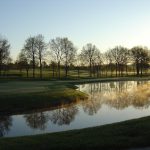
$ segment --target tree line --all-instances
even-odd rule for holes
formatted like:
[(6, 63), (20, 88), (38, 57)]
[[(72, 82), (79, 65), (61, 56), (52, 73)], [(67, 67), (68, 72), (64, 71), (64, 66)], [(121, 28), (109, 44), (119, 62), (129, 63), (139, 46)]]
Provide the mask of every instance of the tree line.
[(8, 40), (4, 38), (0, 37), (0, 76), (4, 75), (5, 70), (11, 69), (11, 66), (16, 66), (16, 68), (20, 70), (20, 73), (23, 69), (26, 70), (26, 76), (29, 77), (29, 70), (32, 70), (32, 77), (35, 78), (35, 69), (39, 69), (40, 78), (43, 78), (43, 68), (46, 66), (50, 67), (52, 71), (52, 76), (57, 78), (61, 78), (61, 71), (65, 72), (64, 73), (67, 79), (70, 68), (74, 68), (74, 70), (77, 70), (78, 77), (80, 77), (80, 72), (83, 70), (87, 70), (89, 73), (89, 77), (100, 77), (105, 74), (105, 76), (112, 76), (115, 74), (116, 77), (126, 75), (130, 72), (134, 72), (138, 76), (142, 76), (143, 74), (148, 72), (150, 61), (150, 50), (146, 47), (140, 46), (136, 46), (130, 49), (122, 46), (116, 46), (110, 49), (103, 53), (94, 45), (91, 43), (86, 44), (81, 50), (77, 50), (77, 49), (73, 42), (66, 37), (56, 37), (55, 39), (51, 39), (48, 43), (46, 43), (43, 35), (40, 34), (35, 36), (31, 36), (26, 39), (23, 47), (20, 51), (18, 55), (17, 60), (12, 63), (12, 59), (10, 57), (10, 44)]

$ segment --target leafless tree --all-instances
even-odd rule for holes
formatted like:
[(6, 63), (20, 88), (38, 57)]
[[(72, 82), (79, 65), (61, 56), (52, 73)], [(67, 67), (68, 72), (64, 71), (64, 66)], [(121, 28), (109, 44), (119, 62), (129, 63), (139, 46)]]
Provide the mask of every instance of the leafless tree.
[(93, 45), (90, 43), (86, 44), (82, 49), (81, 54), (82, 59), (87, 61), (89, 64), (89, 68), (90, 78), (92, 75), (92, 63), (96, 50), (97, 49), (95, 45)]
[(54, 58), (57, 64), (57, 69), (59, 79), (60, 77), (60, 67), (63, 57), (64, 51), (63, 53), (63, 48), (62, 39), (59, 37), (55, 38), (57, 39), (53, 39), (50, 41), (50, 45), (51, 51), (54, 56)]
[(33, 79), (35, 76), (35, 67), (36, 63), (35, 65), (36, 61), (37, 54), (36, 43), (36, 38), (34, 37), (29, 37), (25, 42), (24, 49), (26, 52), (27, 57), (29, 58), (32, 63), (33, 75)]
[(56, 69), (57, 65), (55, 61), (51, 61), (50, 65), (52, 68), (52, 77), (54, 78), (55, 77)]
[(26, 70), (26, 74), (28, 78), (29, 67), (30, 67), (29, 63), (29, 59), (26, 54), (26, 51), (23, 49), (22, 49), (18, 56), (17, 61), (18, 66), (19, 65), (20, 70), (25, 69)]
[(0, 74), (1, 76), (3, 65), (4, 64), (5, 64), (10, 57), (9, 58), (10, 53), (9, 48), (10, 50), (10, 45), (8, 41), (9, 40), (3, 39), (5, 38), (0, 38)]
[(36, 45), (35, 43), (37, 50), (37, 55), (39, 56), (37, 56), (39, 60), (40, 70), (40, 78), (42, 78), (42, 62), (43, 62), (45, 57), (47, 53), (46, 49), (47, 51), (46, 47), (47, 48), (46, 44), (44, 40), (44, 36), (40, 34), (35, 37), (36, 39)]
[(65, 77), (69, 76), (68, 75), (69, 66), (75, 61), (75, 58), (77, 51), (72, 42), (67, 39), (69, 38), (64, 38), (60, 39), (62, 40), (61, 44), (62, 42), (63, 52), (63, 58), (65, 69)]
[(148, 64), (150, 60), (149, 52), (147, 48), (146, 47), (136, 46), (137, 47), (133, 47), (131, 50), (131, 54), (134, 62), (136, 66), (137, 77), (138, 76), (139, 76), (141, 70), (141, 76), (142, 74), (142, 70), (143, 72), (144, 65)]
[(118, 71), (119, 73), (119, 77), (121, 75), (123, 71), (123, 67), (126, 62), (127, 64), (127, 60), (129, 56), (128, 55), (128, 49), (121, 46), (116, 46), (116, 47), (110, 50), (112, 58), (112, 59), (114, 62), (116, 66), (116, 76), (118, 76)]
[[(107, 65), (111, 73), (111, 77), (113, 74), (113, 62), (111, 50), (109, 50), (105, 52), (104, 55), (104, 61), (105, 63), (103, 64), (106, 64), (106, 67)], [(107, 70), (107, 69), (106, 68), (106, 70)]]
[(101, 67), (103, 62), (102, 55), (102, 54), (99, 49), (96, 49), (92, 60), (93, 67), (93, 71), (94, 75), (97, 75), (95, 76), (99, 77), (101, 73)]
[(77, 55), (76, 56), (76, 64), (75, 62), (77, 70), (78, 78), (80, 77), (80, 69), (82, 65), (82, 61), (83, 63), (81, 55), (79, 54)]

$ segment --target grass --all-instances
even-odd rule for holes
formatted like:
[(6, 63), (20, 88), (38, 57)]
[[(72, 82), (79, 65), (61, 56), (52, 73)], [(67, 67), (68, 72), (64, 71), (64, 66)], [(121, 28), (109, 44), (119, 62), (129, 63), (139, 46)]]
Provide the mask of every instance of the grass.
[[(72, 79), (76, 79), (80, 78), (81, 79), (87, 78), (91, 78), (89, 75), (89, 70), (87, 69), (82, 69), (80, 70), (80, 74), (78, 78), (78, 71), (77, 70), (72, 68), (71, 70), (71, 67), (68, 73), (68, 77), (66, 78)], [(26, 71), (26, 70), (22, 69), (24, 70), (20, 71), (16, 69), (11, 69), (13, 70), (9, 70), (5, 72), (2, 72), (3, 76), (4, 74), (3, 78), (19, 78), (24, 79), (22, 78), (27, 78)], [(53, 72), (52, 69), (48, 68), (44, 68), (42, 72), (43, 76), (43, 79), (54, 79), (54, 78), (57, 79), (56, 71), (53, 78)], [(100, 78), (112, 77), (116, 77), (116, 73), (117, 72), (113, 71), (112, 75), (110, 71), (107, 72), (107, 74), (106, 76), (106, 72), (102, 71), (101, 74)], [(123, 76), (130, 77), (135, 77), (136, 75), (136, 73), (130, 70), (127, 75), (126, 72), (123, 72)], [(61, 79), (65, 79), (66, 77), (65, 76), (65, 72), (63, 68), (61, 68), (60, 73)], [(37, 67), (35, 70), (35, 78), (40, 78), (40, 71)], [(32, 69), (30, 69), (28, 73), (30, 79), (31, 77), (32, 79)], [(146, 74), (144, 71), (143, 76), (149, 76), (150, 74), (148, 69), (148, 71)], [(94, 73), (92, 78), (98, 78), (97, 77), (96, 73), (94, 77)]]
[(113, 124), (96, 127), (89, 128), (77, 130), (55, 133), (39, 135), (34, 136), (30, 136), (11, 138), (1, 138), (0, 141), (0, 150), (30, 150), (34, 150), (41, 149), (39, 150), (60, 149), (62, 150), (67, 149), (73, 149), (71, 150), (82, 149), (88, 150), (95, 149), (120, 149), (142, 147), (150, 146), (149, 140), (150, 138), (150, 117), (143, 117), (145, 118), (136, 119), (119, 123), (115, 123)]
[(87, 97), (87, 95), (77, 90), (75, 90), (76, 87), (72, 84), (67, 83), (63, 83), (55, 81), (54, 82), (42, 81), (16, 81), (14, 82), (5, 82), (0, 84), (0, 114), (10, 114), (19, 113), (32, 110), (34, 109), (47, 108), (51, 108), (62, 104), (66, 104), (70, 103), (75, 102), (79, 99), (83, 99)]

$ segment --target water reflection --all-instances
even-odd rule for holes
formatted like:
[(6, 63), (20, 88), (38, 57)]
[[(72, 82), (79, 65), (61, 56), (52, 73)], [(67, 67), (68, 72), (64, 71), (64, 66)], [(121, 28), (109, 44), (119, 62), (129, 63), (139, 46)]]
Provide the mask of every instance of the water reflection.
[(12, 136), (37, 134), (49, 132), (63, 131), (66, 130), (76, 129), (95, 126), (131, 119), (145, 116), (150, 115), (150, 82), (146, 81), (123, 81), (119, 82), (97, 83), (83, 84), (85, 85), (79, 85), (79, 90), (88, 93), (89, 97), (85, 100), (78, 101), (70, 104), (58, 106), (57, 108), (46, 111), (39, 111), (28, 114), (12, 116), (6, 116), (0, 117), (0, 136)]
[(25, 114), (24, 117), (26, 119), (27, 125), (34, 129), (38, 129), (43, 130), (46, 128), (46, 124), (48, 121), (48, 114), (47, 114), (43, 112), (36, 112), (38, 113), (35, 112), (30, 114)]
[(77, 115), (78, 110), (77, 106), (70, 105), (66, 105), (63, 107), (62, 105), (61, 107), (51, 111), (47, 112), (36, 112), (29, 114), (25, 114), (24, 117), (28, 126), (33, 129), (37, 129), (44, 130), (47, 126), (48, 121), (51, 121), (53, 124), (64, 125), (64, 124), (69, 125), (75, 118), (76, 113)]
[(149, 89), (148, 87), (144, 85), (137, 88), (138, 89), (133, 89), (133, 90), (126, 92), (128, 91), (126, 91), (119, 93), (110, 93), (107, 95), (102, 97), (106, 100), (104, 100), (104, 104), (106, 104), (111, 107), (115, 108), (119, 110), (119, 109), (123, 109), (127, 107), (132, 106), (135, 108), (140, 109), (144, 109), (149, 107), (150, 103), (149, 99), (150, 95), (150, 87)]
[(0, 116), (0, 137), (2, 137), (9, 132), (10, 128), (12, 125), (12, 118), (9, 116)]
[(83, 101), (82, 104), (84, 112), (88, 114), (88, 115), (92, 115), (96, 114), (101, 107), (102, 102), (101, 99), (100, 99), (96, 96), (98, 95), (93, 94), (89, 95), (89, 96), (87, 101)]
[(150, 84), (146, 82), (129, 82), (121, 82), (100, 83), (96, 83), (81, 85), (79, 88), (80, 90), (89, 94), (89, 96), (88, 100), (83, 102), (82, 105), (85, 113), (87, 113), (90, 115), (96, 114), (99, 110), (103, 104), (116, 109), (119, 110), (125, 109), (127, 107), (132, 106), (138, 109), (144, 109), (149, 107), (150, 103)]
[(78, 109), (76, 106), (68, 106), (64, 108), (60, 108), (55, 110), (50, 114), (49, 118), (54, 124), (63, 125), (65, 124), (69, 125), (75, 118), (76, 113), (77, 115)]

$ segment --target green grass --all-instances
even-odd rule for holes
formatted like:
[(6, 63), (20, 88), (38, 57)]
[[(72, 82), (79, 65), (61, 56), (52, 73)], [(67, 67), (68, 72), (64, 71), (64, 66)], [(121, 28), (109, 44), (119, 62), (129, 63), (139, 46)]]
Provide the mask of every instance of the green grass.
[[(27, 71), (23, 69), (20, 73), (20, 70), (14, 69), (13, 70), (9, 70), (5, 72), (3, 72), (4, 76), (12, 78), (18, 78), (20, 79), (25, 78), (27, 77), (26, 72)], [(56, 75), (56, 71), (55, 73), (55, 77), (53, 77), (53, 73), (52, 69), (46, 68), (44, 68), (42, 72), (44, 73), (42, 73), (43, 75), (43, 79), (57, 79), (58, 77)], [(70, 69), (68, 73), (68, 77), (67, 78), (70, 79), (78, 79), (78, 72), (76, 69)], [(91, 78), (89, 75), (89, 70), (87, 69), (81, 69), (80, 72), (80, 76), (79, 78), (82, 79), (87, 78)], [(114, 70), (112, 76), (110, 71), (108, 71), (106, 76), (106, 72), (103, 72), (102, 70), (101, 75), (99, 78), (114, 77), (116, 77), (116, 73)], [(123, 72), (123, 76), (131, 77), (135, 77), (136, 75), (136, 73), (132, 71), (129, 71), (127, 76), (126, 72)], [(37, 67), (35, 70), (35, 78), (40, 78), (40, 71)], [(65, 73), (64, 69), (61, 68), (60, 75), (61, 75), (61, 79), (63, 79), (67, 77), (65, 77)], [(30, 69), (29, 72), (29, 78), (32, 78), (32, 69)], [(149, 69), (147, 73), (143, 73), (143, 76), (147, 76), (150, 75), (149, 71)], [(92, 78), (96, 78), (97, 78), (97, 76), (95, 73), (95, 77), (94, 77), (94, 73)]]
[(67, 83), (63, 83), (56, 81), (16, 81), (12, 82), (8, 81), (10, 82), (5, 82), (0, 84), (0, 114), (10, 114), (19, 113), (36, 109), (49, 108), (55, 107), (59, 105), (62, 105), (78, 101), (80, 99), (84, 99), (88, 96), (86, 94), (81, 92), (77, 90), (75, 90), (76, 87), (72, 84)]
[(0, 150), (30, 150), (34, 150), (41, 149), (39, 150), (60, 149), (62, 150), (67, 149), (75, 149), (73, 150), (80, 149), (88, 150), (95, 149), (120, 149), (150, 146), (149, 140), (150, 138), (150, 117), (144, 117), (144, 118), (127, 121), (124, 122), (107, 125), (96, 127), (70, 131), (55, 133), (39, 135), (34, 136), (30, 136), (11, 138), (0, 138)]

